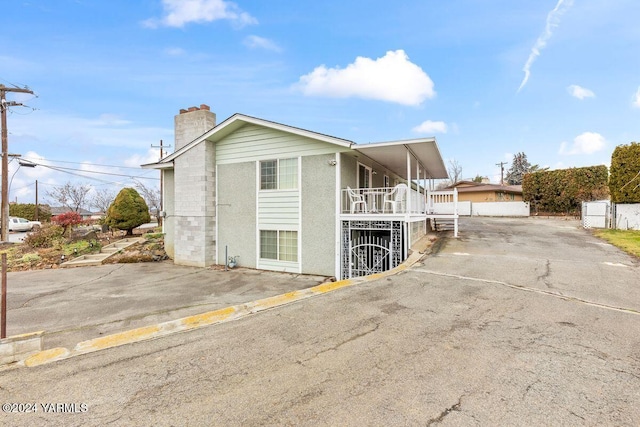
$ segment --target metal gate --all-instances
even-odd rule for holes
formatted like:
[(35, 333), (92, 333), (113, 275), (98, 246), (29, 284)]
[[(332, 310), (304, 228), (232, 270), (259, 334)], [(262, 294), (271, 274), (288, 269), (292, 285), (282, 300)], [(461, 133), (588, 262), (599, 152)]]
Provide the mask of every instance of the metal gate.
[(389, 240), (374, 236), (367, 235), (363, 235), (351, 242), (350, 256), (351, 272), (351, 277), (357, 277), (364, 276), (389, 270), (391, 263), (391, 243)]
[(582, 224), (584, 228), (609, 228), (610, 209), (610, 205), (608, 201), (591, 201), (582, 203)]
[(403, 221), (355, 221), (342, 221), (341, 275), (343, 279), (368, 275), (387, 271), (400, 265), (405, 256), (403, 243), (405, 239)]

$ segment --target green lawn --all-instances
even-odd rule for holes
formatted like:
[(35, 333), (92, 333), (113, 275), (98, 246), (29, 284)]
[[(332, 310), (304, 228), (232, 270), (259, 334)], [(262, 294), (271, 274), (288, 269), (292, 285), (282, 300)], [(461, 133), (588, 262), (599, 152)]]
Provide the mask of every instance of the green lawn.
[(599, 237), (618, 247), (628, 253), (640, 257), (640, 231), (630, 230), (619, 230), (604, 229), (600, 230), (595, 230), (594, 234)]

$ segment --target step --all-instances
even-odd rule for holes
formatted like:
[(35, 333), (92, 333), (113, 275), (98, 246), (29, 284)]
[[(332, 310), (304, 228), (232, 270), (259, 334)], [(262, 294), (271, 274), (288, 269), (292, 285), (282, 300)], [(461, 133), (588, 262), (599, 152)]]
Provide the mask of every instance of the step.
[(142, 238), (126, 238), (110, 244), (102, 248), (100, 253), (94, 254), (82, 255), (61, 264), (60, 267), (64, 268), (69, 267), (73, 267), (93, 265), (101, 265), (104, 260), (119, 252), (121, 250), (143, 240)]

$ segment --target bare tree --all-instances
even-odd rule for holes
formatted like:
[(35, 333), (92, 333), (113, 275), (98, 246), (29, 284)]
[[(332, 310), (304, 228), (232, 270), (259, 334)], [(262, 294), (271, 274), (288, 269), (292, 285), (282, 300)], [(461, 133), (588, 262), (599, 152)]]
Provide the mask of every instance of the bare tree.
[(449, 178), (451, 182), (451, 185), (454, 185), (460, 181), (462, 176), (462, 167), (457, 160), (453, 159), (449, 161), (449, 166), (448, 170)]
[(114, 192), (106, 188), (97, 189), (93, 198), (91, 202), (91, 206), (100, 212), (106, 213), (109, 207), (114, 200), (116, 196)]
[(161, 193), (159, 188), (155, 187), (149, 187), (145, 186), (142, 182), (136, 180), (135, 186), (139, 193), (143, 197), (149, 208), (156, 216), (158, 221), (158, 225), (162, 225), (162, 218), (160, 217), (161, 205)]
[(55, 187), (51, 190), (47, 191), (47, 196), (55, 202), (75, 212), (79, 212), (85, 205), (86, 207), (88, 193), (91, 191), (91, 186), (86, 184), (72, 183), (68, 181), (67, 183), (62, 186)]

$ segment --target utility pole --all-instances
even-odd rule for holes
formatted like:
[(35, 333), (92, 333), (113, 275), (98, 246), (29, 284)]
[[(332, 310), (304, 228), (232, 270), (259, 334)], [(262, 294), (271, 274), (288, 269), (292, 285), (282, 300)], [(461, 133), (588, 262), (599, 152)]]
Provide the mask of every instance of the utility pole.
[[(161, 213), (164, 209), (163, 206), (163, 172), (161, 168), (160, 173), (160, 209)], [(151, 145), (152, 148), (160, 148), (160, 152), (159, 159), (161, 161), (164, 156), (163, 149), (164, 147), (169, 148), (171, 148), (171, 144), (167, 146), (163, 145), (163, 140), (160, 140), (160, 145), (158, 146)], [(156, 213), (158, 220), (159, 224), (157, 225), (161, 226), (162, 224), (162, 218), (160, 215), (160, 211)]]
[(500, 185), (504, 185), (504, 165), (508, 164), (506, 163), (508, 162), (501, 162), (495, 165), (502, 167), (501, 168), (501, 176)]
[(38, 192), (38, 180), (35, 180), (35, 221), (39, 221), (39, 211)]
[(9, 107), (16, 106), (22, 106), (22, 103), (6, 100), (6, 92), (26, 93), (33, 94), (33, 91), (26, 88), (10, 88), (0, 84), (0, 107), (1, 121), (2, 163), (1, 212), (0, 241), (5, 242), (8, 240), (9, 194), (8, 193), (8, 142), (7, 119), (7, 111)]

